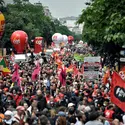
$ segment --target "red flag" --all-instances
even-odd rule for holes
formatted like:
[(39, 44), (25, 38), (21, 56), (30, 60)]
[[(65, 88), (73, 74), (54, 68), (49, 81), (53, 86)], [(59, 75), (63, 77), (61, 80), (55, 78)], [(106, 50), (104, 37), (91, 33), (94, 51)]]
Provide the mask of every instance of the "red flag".
[(121, 78), (116, 72), (113, 72), (112, 78), (111, 91), (110, 95), (111, 93), (111, 101), (125, 112), (125, 83)]
[(36, 81), (40, 73), (40, 65), (38, 61), (36, 67), (34, 70), (32, 74), (32, 80), (35, 81)]
[(36, 37), (34, 41), (34, 53), (38, 53), (42, 51), (42, 45), (43, 37)]
[(63, 87), (64, 86), (66, 85), (66, 68), (64, 67), (65, 68), (62, 67), (59, 75), (59, 79)]
[(12, 76), (12, 80), (13, 82), (17, 82), (18, 84), (18, 86), (20, 86), (20, 82), (22, 81), (20, 81), (19, 68), (18, 64), (15, 64), (14, 67), (14, 72)]

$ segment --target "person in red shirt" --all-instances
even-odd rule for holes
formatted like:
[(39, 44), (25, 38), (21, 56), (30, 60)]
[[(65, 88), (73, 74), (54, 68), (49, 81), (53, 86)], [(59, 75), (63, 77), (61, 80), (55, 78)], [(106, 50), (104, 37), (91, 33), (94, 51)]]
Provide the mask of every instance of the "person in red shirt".
[(45, 95), (46, 101), (48, 104), (50, 101), (50, 96), (51, 98), (50, 93), (47, 89), (46, 93), (46, 97)]
[(14, 98), (15, 102), (16, 100), (16, 104), (18, 107), (20, 103), (23, 98), (23, 96), (21, 90), (19, 90), (18, 89), (17, 94)]
[(110, 104), (104, 112), (105, 117), (108, 119), (112, 119), (113, 117), (114, 111), (113, 110), (113, 106), (111, 105)]

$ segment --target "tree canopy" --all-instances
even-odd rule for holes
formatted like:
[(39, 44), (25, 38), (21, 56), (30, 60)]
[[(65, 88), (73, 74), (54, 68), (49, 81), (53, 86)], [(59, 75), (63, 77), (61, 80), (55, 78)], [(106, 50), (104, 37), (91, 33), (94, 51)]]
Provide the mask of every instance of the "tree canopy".
[[(81, 15), (79, 18), (78, 23), (85, 23), (83, 33), (83, 39), (93, 46), (99, 48), (97, 49), (101, 48), (101, 50), (106, 52), (108, 51), (111, 52), (109, 53), (114, 52), (114, 45), (118, 47), (115, 47), (116, 51), (115, 49), (116, 52), (120, 51), (118, 46), (122, 46), (124, 44), (125, 40), (125, 4), (125, 0), (120, 0), (122, 1), (116, 0), (93, 0), (89, 3), (87, 3), (88, 6), (85, 10), (84, 8)], [(105, 48), (105, 47), (110, 44), (111, 45), (109, 50)], [(113, 51), (111, 51), (112, 49)]]
[(83, 37), (84, 39), (92, 44), (94, 42), (96, 42), (96, 44), (103, 43), (112, 42), (112, 41), (117, 44), (123, 44), (125, 40), (125, 4), (125, 0), (120, 1), (118, 0), (112, 1), (114, 0), (95, 0), (90, 3), (90, 4), (87, 8), (83, 10), (82, 14), (79, 19), (78, 22), (79, 23), (85, 23), (83, 33)]

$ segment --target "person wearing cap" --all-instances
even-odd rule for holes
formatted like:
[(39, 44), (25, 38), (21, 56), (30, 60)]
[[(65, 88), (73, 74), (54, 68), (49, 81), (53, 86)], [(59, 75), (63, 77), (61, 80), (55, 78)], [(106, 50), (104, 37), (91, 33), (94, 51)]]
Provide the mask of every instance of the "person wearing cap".
[(13, 121), (13, 113), (11, 111), (7, 110), (4, 114), (4, 118), (3, 123), (5, 125), (11, 125)]
[(54, 125), (68, 125), (66, 118), (66, 116), (65, 112), (61, 111), (58, 112), (58, 117), (56, 121), (56, 124)]
[(76, 105), (72, 103), (69, 103), (68, 106), (68, 108), (73, 107)]
[(17, 115), (16, 113), (14, 117), (14, 121), (15, 121), (19, 123), (21, 124), (19, 125), (24, 125), (24, 120), (25, 114), (24, 116), (25, 110), (26, 109), (22, 106), (18, 106), (16, 109), (17, 111)]

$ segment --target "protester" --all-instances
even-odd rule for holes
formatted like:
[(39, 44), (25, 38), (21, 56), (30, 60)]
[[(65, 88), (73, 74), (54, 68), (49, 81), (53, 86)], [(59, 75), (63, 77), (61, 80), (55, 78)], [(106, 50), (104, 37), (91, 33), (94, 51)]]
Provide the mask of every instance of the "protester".
[(12, 73), (5, 75), (7, 76), (0, 75), (0, 123), (7, 125), (67, 125), (114, 125), (119, 125), (125, 122), (125, 117), (124, 112), (110, 101), (110, 85), (105, 85), (98, 79), (90, 81), (84, 78), (83, 71), (84, 71), (82, 62), (79, 62), (74, 59), (73, 54), (75, 52), (75, 48), (70, 51), (65, 51), (64, 55), (59, 52), (53, 53), (45, 62), (39, 63), (39, 59), (41, 59), (41, 56), (34, 57), (32, 60), (30, 56), (26, 62), (18, 62), (16, 66), (12, 61), (9, 65), (9, 68), (12, 69)]

